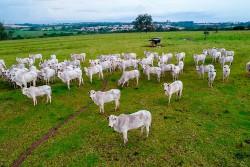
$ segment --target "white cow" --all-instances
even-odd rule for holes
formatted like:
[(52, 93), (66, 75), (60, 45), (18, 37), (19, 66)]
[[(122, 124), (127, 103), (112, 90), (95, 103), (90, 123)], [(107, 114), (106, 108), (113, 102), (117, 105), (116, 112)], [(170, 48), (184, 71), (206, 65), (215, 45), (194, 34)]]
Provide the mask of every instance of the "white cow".
[(135, 69), (139, 68), (138, 67), (137, 60), (131, 59), (129, 60), (120, 60), (119, 65), (120, 69), (124, 71), (126, 68), (133, 67)]
[(47, 95), (47, 99), (46, 103), (50, 102), (51, 104), (51, 97), (52, 91), (50, 86), (46, 85), (43, 86), (35, 87), (32, 86), (28, 88), (23, 88), (22, 90), (22, 94), (28, 96), (28, 97), (33, 99), (34, 105), (34, 106), (37, 105), (37, 98), (35, 97), (40, 96)]
[(181, 69), (179, 66), (175, 66), (173, 67), (172, 68), (172, 72), (171, 73), (173, 80), (174, 81), (178, 79)]
[(143, 65), (143, 72), (148, 76), (148, 80), (150, 80), (150, 74), (156, 74), (157, 76), (157, 81), (160, 82), (161, 72), (161, 68), (159, 67), (151, 67), (148, 65)]
[(84, 62), (86, 57), (86, 53), (81, 53), (79, 54), (71, 54), (72, 61), (73, 60), (82, 60), (80, 61)]
[(183, 85), (182, 81), (178, 80), (176, 81), (175, 81), (172, 83), (165, 83), (163, 84), (165, 93), (168, 97), (168, 105), (170, 105), (170, 103), (171, 97), (173, 93), (176, 93), (178, 100), (180, 99), (182, 95)]
[(200, 75), (199, 78), (200, 79), (202, 75), (203, 80), (204, 79), (204, 75), (206, 71), (207, 73), (211, 70), (209, 69), (214, 69), (214, 66), (211, 64), (208, 65), (203, 66), (205, 65), (197, 66), (196, 67), (196, 72)]
[(184, 62), (185, 57), (185, 53), (184, 52), (180, 52), (179, 54), (179, 52), (175, 52), (175, 56), (178, 62), (182, 60)]
[(20, 64), (29, 64), (29, 58), (18, 58), (17, 56), (16, 61)]
[(247, 75), (250, 71), (250, 60), (246, 65), (246, 73)]
[(149, 65), (154, 66), (153, 61), (154, 59), (152, 57), (148, 57), (146, 58), (138, 59), (138, 63), (142, 65), (141, 66), (145, 65)]
[(58, 72), (58, 77), (63, 81), (61, 82), (67, 83), (68, 87), (68, 90), (70, 90), (70, 81), (74, 79), (78, 79), (79, 81), (79, 88), (82, 82), (83, 84), (84, 82), (82, 76), (82, 70), (79, 68), (77, 68), (73, 70), (65, 70), (62, 72)]
[(225, 78), (226, 80), (227, 78), (227, 83), (228, 81), (228, 80), (230, 73), (230, 67), (228, 65), (224, 65), (223, 68), (223, 83)]
[(42, 70), (42, 74), (44, 81), (45, 79), (46, 85), (49, 85), (50, 78), (52, 78), (52, 82), (55, 82), (55, 79), (56, 73), (54, 69), (51, 69), (47, 67), (43, 69)]
[(201, 63), (204, 64), (206, 58), (206, 54), (198, 54), (200, 55), (196, 54), (193, 54), (193, 58), (196, 66), (198, 66), (199, 61), (203, 62)]
[(109, 69), (110, 74), (112, 70), (111, 61), (107, 60), (108, 61), (99, 62), (99, 65), (101, 65), (103, 71), (106, 70), (108, 71)]
[(15, 73), (13, 77), (12, 78), (12, 79), (16, 84), (17, 85), (21, 87), (22, 88), (23, 84), (25, 88), (27, 87), (27, 83), (32, 82), (33, 82), (33, 86), (36, 86), (37, 74), (35, 71), (29, 71), (27, 72), (19, 72)]
[(127, 81), (127, 86), (129, 85), (129, 81), (130, 79), (134, 79), (135, 78), (137, 83), (136, 86), (138, 86), (138, 82), (140, 75), (140, 74), (139, 70), (133, 70), (129, 71), (124, 71), (121, 77), (118, 81), (118, 85), (119, 87), (122, 83), (122, 88)]
[(148, 138), (148, 135), (150, 130), (152, 118), (150, 112), (146, 110), (141, 110), (139, 111), (128, 115), (124, 114), (118, 115), (120, 116), (110, 115), (108, 118), (109, 123), (109, 127), (114, 128), (114, 130), (118, 132), (123, 133), (124, 143), (125, 146), (128, 141), (127, 134), (127, 133), (129, 130), (136, 129), (141, 127), (141, 130), (140, 137), (142, 136), (144, 127), (146, 128), (146, 138)]
[(179, 61), (178, 65), (180, 68), (180, 73), (183, 73), (184, 67), (184, 62), (183, 61)]
[(97, 74), (98, 72), (99, 76), (99, 80), (101, 75), (102, 79), (103, 79), (103, 75), (102, 66), (100, 65), (95, 65), (97, 66), (90, 67), (86, 68), (88, 67), (84, 67), (84, 72), (85, 70), (86, 75), (90, 77), (90, 81), (92, 84), (92, 76), (93, 74)]
[(223, 67), (227, 61), (228, 62), (229, 62), (231, 67), (233, 60), (233, 56), (229, 56), (225, 57), (226, 56), (222, 56), (220, 57), (219, 58), (219, 62), (221, 63), (221, 67)]
[(35, 64), (35, 60), (37, 59), (40, 59), (40, 63), (43, 59), (42, 58), (42, 54), (29, 54), (29, 58), (33, 60)]
[(125, 61), (126, 60), (135, 59), (136, 61), (136, 55), (137, 57), (136, 53), (122, 53), (122, 55)]
[(100, 113), (104, 113), (104, 104), (112, 101), (115, 101), (115, 112), (119, 106), (119, 102), (121, 95), (121, 93), (119, 89), (112, 89), (110, 90), (105, 92), (99, 91), (95, 92), (97, 91), (91, 90), (89, 93), (90, 97), (94, 102), (94, 103), (100, 107)]
[(165, 76), (165, 72), (168, 71), (172, 71), (172, 67), (173, 69), (175, 65), (173, 64), (161, 64), (159, 61), (158, 63), (158, 67), (160, 67), (161, 68), (162, 76)]
[(216, 76), (216, 70), (215, 69), (211, 69), (208, 73), (208, 86), (212, 87), (212, 85)]
[(223, 54), (226, 56), (232, 56), (233, 58), (234, 54), (234, 51), (225, 51), (227, 50), (223, 51)]

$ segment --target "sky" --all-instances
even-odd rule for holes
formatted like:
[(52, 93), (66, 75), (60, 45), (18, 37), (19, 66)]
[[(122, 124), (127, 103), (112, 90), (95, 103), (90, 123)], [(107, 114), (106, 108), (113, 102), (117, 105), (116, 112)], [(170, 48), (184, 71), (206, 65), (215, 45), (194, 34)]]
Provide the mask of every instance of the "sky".
[(245, 22), (250, 21), (250, 0), (0, 0), (0, 22), (4, 22), (4, 24), (25, 23), (41, 24), (62, 23), (91, 22), (132, 22), (140, 14), (148, 14), (152, 16), (153, 21), (165, 21), (170, 20), (171, 22), (186, 21), (193, 21), (197, 23), (212, 22)]

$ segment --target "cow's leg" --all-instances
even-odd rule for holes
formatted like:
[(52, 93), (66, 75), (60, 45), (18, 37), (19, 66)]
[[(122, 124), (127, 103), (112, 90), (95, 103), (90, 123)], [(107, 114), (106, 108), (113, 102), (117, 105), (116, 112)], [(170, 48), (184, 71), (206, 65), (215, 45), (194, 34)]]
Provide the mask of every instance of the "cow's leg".
[(170, 102), (172, 94), (169, 94), (168, 103), (169, 106), (170, 104)]
[(119, 107), (119, 99), (116, 99), (115, 102), (115, 112)]
[(148, 74), (148, 80), (150, 80), (150, 74)]
[(92, 75), (90, 75), (90, 81), (92, 84)]
[(36, 104), (36, 100), (34, 96), (33, 99), (34, 107)]
[(147, 123), (146, 128), (146, 129), (147, 135), (146, 133), (146, 138), (148, 138), (149, 129), (149, 125)]
[(68, 79), (67, 84), (68, 86), (68, 90), (70, 90), (70, 81)]
[(136, 77), (136, 82), (137, 82), (136, 86), (138, 86), (138, 83), (139, 77)]
[(129, 79), (127, 82), (127, 86), (129, 86)]
[(124, 131), (123, 134), (124, 142), (124, 146), (127, 144), (128, 140), (127, 135), (127, 131)]
[(142, 136), (144, 128), (144, 124), (142, 127), (141, 125), (141, 129), (140, 138)]

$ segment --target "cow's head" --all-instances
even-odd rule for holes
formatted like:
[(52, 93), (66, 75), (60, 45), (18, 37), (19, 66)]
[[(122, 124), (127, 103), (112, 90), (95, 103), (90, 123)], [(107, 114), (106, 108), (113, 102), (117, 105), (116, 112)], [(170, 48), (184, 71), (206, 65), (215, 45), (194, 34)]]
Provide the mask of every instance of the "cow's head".
[(117, 116), (111, 115), (108, 117), (109, 125), (108, 126), (112, 128), (114, 124), (115, 124), (117, 120)]
[(27, 95), (29, 91), (29, 88), (25, 88), (25, 86), (22, 90), (22, 94), (25, 95)]
[(164, 88), (165, 93), (167, 93), (169, 89), (170, 83), (165, 83), (162, 85)]
[(89, 95), (92, 100), (93, 100), (94, 97), (96, 93), (96, 91), (92, 90), (90, 92), (89, 90)]

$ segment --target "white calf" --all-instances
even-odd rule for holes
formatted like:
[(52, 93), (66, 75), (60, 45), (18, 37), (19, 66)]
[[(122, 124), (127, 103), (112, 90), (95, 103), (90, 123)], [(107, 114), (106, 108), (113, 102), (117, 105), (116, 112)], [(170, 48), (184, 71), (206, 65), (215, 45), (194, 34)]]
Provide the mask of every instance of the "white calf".
[(141, 130), (140, 137), (142, 136), (144, 127), (146, 128), (146, 138), (148, 138), (148, 136), (151, 124), (152, 119), (151, 114), (149, 111), (145, 110), (141, 110), (139, 111), (128, 115), (124, 114), (118, 115), (120, 116), (110, 115), (108, 118), (109, 123), (109, 127), (114, 128), (114, 130), (118, 132), (123, 133), (124, 143), (125, 146), (128, 141), (127, 134), (127, 133), (129, 130), (136, 129), (141, 127)]
[(100, 107), (100, 113), (104, 113), (104, 104), (112, 101), (115, 101), (115, 112), (119, 106), (119, 102), (121, 95), (121, 93), (119, 89), (112, 89), (110, 90), (105, 92), (99, 91), (95, 92), (97, 91), (91, 90), (89, 93), (90, 97), (94, 102), (94, 103)]
[(136, 86), (138, 86), (138, 82), (140, 74), (139, 70), (134, 70), (130, 71), (124, 71), (121, 77), (118, 81), (118, 85), (119, 87), (122, 83), (122, 88), (127, 81), (127, 86), (129, 85), (129, 81), (130, 79), (134, 79), (135, 78), (137, 83)]
[(170, 84), (171, 83), (164, 83), (164, 89), (165, 93), (168, 97), (168, 105), (170, 105), (170, 103), (171, 97), (173, 93), (176, 93), (177, 97), (177, 99), (180, 99), (182, 95), (183, 85), (182, 81), (177, 80)]

